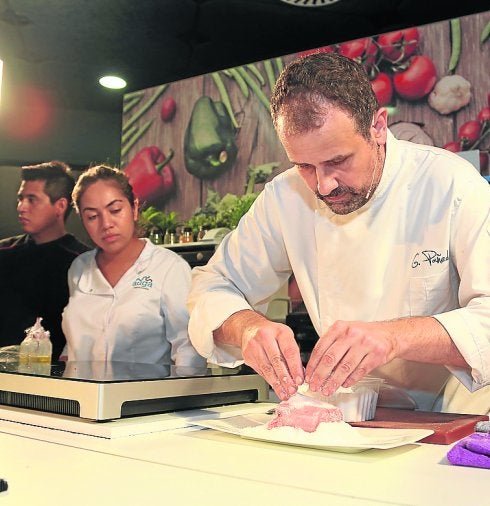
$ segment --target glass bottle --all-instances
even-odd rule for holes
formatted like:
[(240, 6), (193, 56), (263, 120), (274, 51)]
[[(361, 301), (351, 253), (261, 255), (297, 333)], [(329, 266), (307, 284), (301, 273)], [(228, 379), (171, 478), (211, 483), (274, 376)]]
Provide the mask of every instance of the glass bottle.
[(158, 245), (163, 244), (163, 239), (161, 231), (157, 228), (153, 228), (150, 233), (150, 234), (149, 238), (152, 243)]
[(183, 232), (181, 238), (181, 242), (184, 243), (188, 243), (193, 242), (193, 235), (192, 228), (190, 227), (184, 227)]

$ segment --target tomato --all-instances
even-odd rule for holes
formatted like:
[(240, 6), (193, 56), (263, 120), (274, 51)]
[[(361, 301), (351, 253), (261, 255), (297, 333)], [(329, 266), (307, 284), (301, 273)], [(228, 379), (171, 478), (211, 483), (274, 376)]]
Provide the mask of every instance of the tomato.
[(418, 47), (420, 38), (419, 32), (417, 28), (410, 28), (402, 30), (391, 32), (378, 36), (378, 44), (384, 57), (391, 62), (400, 62), (405, 61), (414, 54)]
[(378, 52), (377, 44), (370, 38), (363, 38), (343, 43), (338, 46), (338, 53), (355, 60), (363, 65), (368, 72), (375, 63)]
[(480, 123), (489, 122), (490, 122), (490, 107), (485, 107), (487, 108), (483, 108), (479, 113), (477, 118)]
[(160, 111), (160, 116), (163, 121), (167, 122), (172, 120), (175, 114), (176, 110), (176, 104), (175, 100), (171, 97), (167, 97), (167, 98), (163, 100)]
[(408, 100), (418, 100), (428, 95), (434, 86), (437, 80), (437, 71), (431, 59), (423, 55), (416, 55), (410, 61), (408, 67), (404, 70), (394, 73), (393, 82), (395, 90), (400, 96)]
[(335, 51), (335, 46), (324, 46), (318, 48), (307, 50), (297, 53), (297, 57), (302, 57), (307, 56), (311, 54), (326, 53), (334, 53)]
[(391, 79), (388, 74), (381, 72), (371, 81), (371, 85), (376, 96), (380, 106), (384, 106), (390, 103), (393, 93), (393, 87)]
[(488, 174), (489, 154), (488, 151), (481, 151), (479, 152), (480, 162), (480, 172), (483, 176), (484, 175)]
[(454, 152), (456, 153), (461, 151), (461, 147), (460, 143), (455, 141), (451, 141), (443, 146), (443, 148), (449, 151)]
[(476, 142), (479, 138), (481, 130), (481, 126), (479, 122), (475, 120), (470, 120), (461, 125), (458, 131), (457, 137), (462, 144), (466, 149)]

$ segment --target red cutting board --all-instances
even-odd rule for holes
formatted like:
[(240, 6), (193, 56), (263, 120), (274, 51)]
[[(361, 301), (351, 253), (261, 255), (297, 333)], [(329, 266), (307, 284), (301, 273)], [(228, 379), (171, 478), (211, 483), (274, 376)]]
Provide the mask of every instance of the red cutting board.
[(479, 421), (488, 421), (489, 417), (485, 415), (479, 415), (444, 413), (408, 410), (389, 408), (377, 408), (374, 419), (368, 421), (358, 422), (351, 422), (350, 425), (358, 427), (401, 428), (406, 429), (411, 428), (430, 429), (435, 432), (431, 435), (419, 441), (426, 443), (439, 444), (450, 444), (474, 432), (475, 425)]

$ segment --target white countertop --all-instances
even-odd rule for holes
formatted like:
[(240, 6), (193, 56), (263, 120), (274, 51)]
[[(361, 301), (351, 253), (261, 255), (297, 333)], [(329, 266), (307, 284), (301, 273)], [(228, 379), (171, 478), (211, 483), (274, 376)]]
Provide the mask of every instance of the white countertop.
[(258, 505), (269, 503), (277, 505), (319, 504), (342, 505), (393, 504), (400, 505), (437, 505), (488, 504), (488, 470), (451, 466), (444, 457), (451, 445), (412, 444), (389, 450), (370, 450), (359, 453), (341, 453), (253, 441), (217, 431), (186, 428), (108, 439), (0, 420), (0, 477), (8, 482), (9, 490), (0, 494), (0, 505), (54, 505), (62, 503), (72, 506), (92, 504), (128, 505), (133, 504), (163, 504), (170, 500), (172, 505), (209, 504)]

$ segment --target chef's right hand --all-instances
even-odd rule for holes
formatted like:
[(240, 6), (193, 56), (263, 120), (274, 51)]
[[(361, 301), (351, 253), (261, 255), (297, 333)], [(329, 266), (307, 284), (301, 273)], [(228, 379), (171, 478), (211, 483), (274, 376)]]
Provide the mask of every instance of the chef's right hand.
[(295, 340), (292, 330), (286, 325), (268, 320), (265, 316), (252, 310), (247, 309), (238, 311), (227, 318), (220, 327), (213, 331), (214, 341), (219, 344), (230, 345), (238, 347), (242, 350), (242, 356), (246, 364), (250, 366), (268, 382), (281, 400), (286, 400), (297, 392), (297, 387), (304, 382), (304, 369), (302, 364), (298, 346)]
[(299, 349), (292, 331), (288, 326), (262, 318), (259, 322), (246, 328), (242, 335), (242, 354), (246, 364), (250, 365), (257, 372), (271, 385), (278, 397), (282, 400), (286, 400), (297, 392), (297, 387), (304, 382), (304, 370), (301, 360)]

